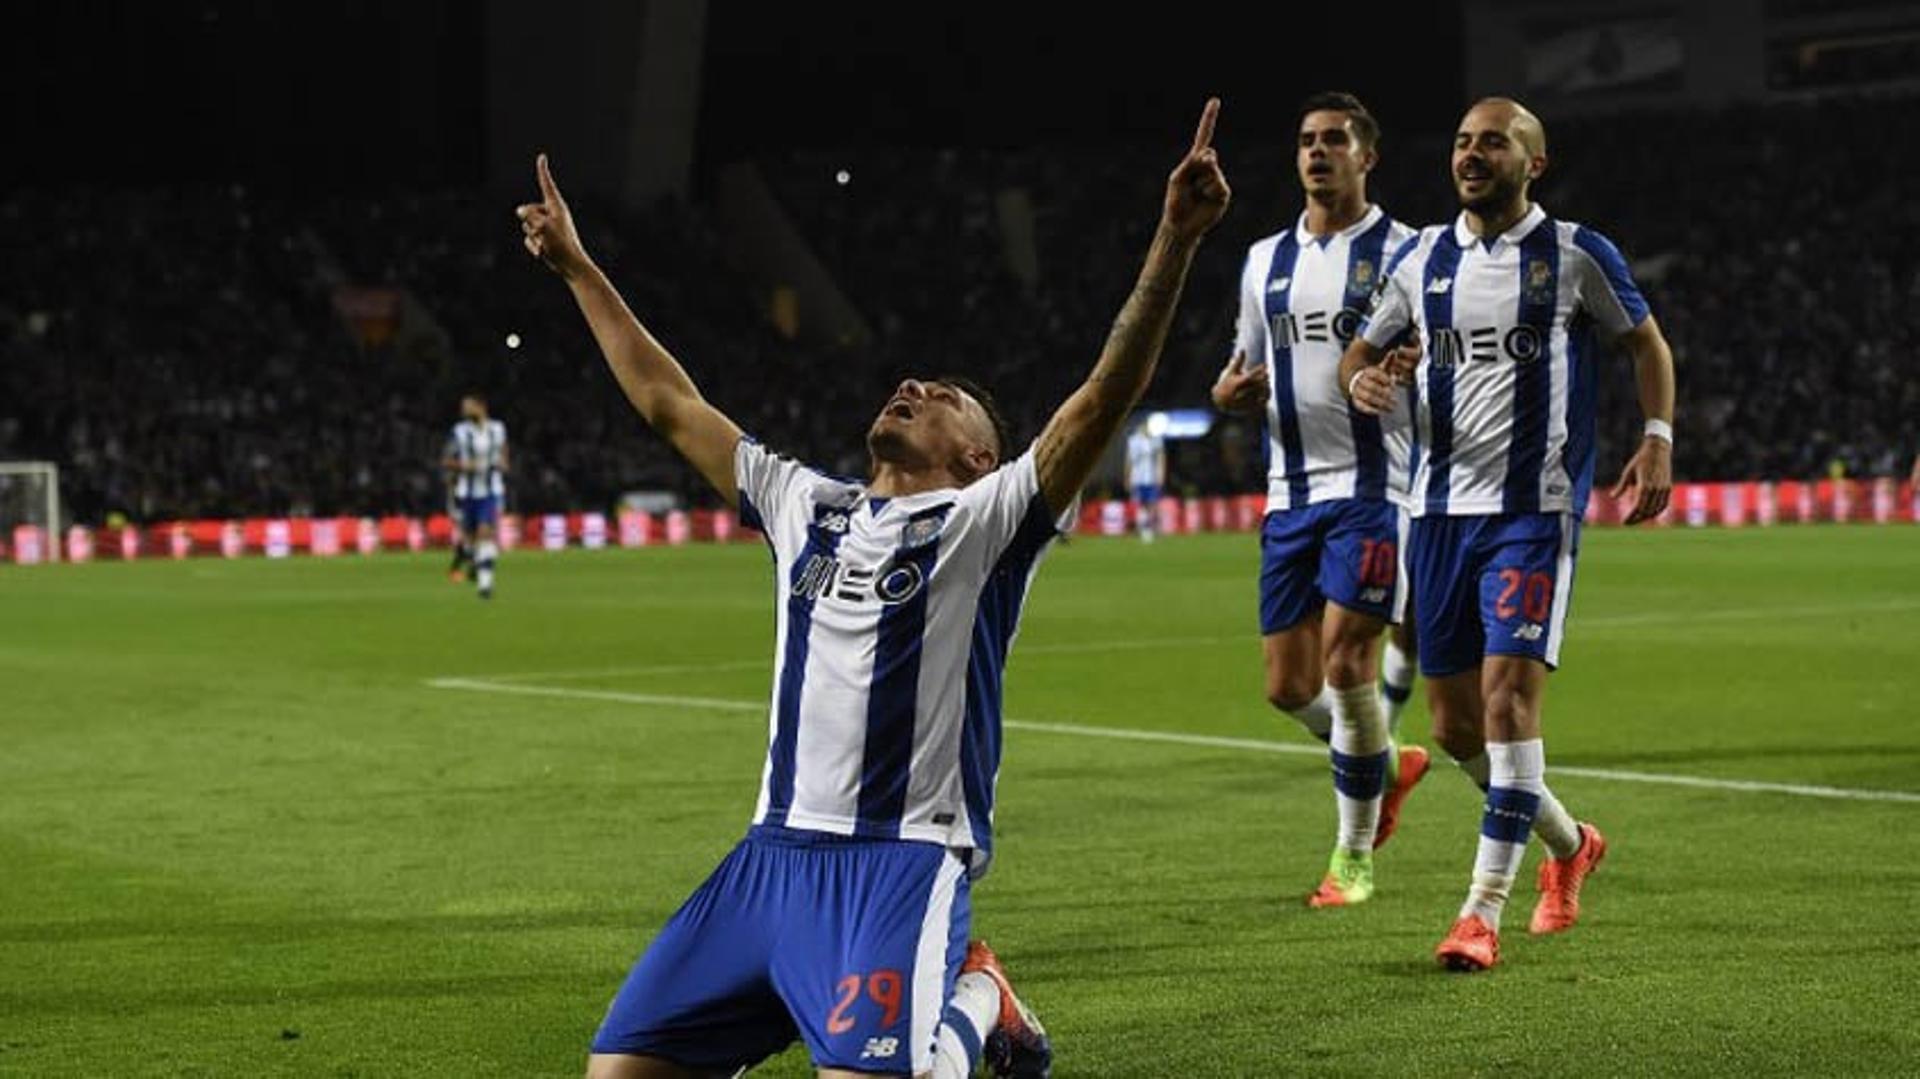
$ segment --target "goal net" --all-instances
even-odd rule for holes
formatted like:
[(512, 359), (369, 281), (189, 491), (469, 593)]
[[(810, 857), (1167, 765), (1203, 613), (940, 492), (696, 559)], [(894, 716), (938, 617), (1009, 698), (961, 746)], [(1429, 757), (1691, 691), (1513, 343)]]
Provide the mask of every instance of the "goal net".
[(4, 551), (7, 561), (56, 561), (60, 558), (61, 514), (57, 465), (48, 462), (0, 461), (0, 551)]

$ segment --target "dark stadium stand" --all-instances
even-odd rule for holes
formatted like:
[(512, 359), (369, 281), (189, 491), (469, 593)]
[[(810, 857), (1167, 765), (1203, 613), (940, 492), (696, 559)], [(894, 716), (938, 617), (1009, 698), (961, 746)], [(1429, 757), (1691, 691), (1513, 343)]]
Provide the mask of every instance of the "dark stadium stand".
[[(514, 433), (514, 504), (527, 511), (605, 508), (625, 489), (664, 488), (703, 498), (691, 474), (640, 426), (603, 372), (566, 293), (519, 250), (507, 200), (472, 192), (293, 200), (231, 187), (198, 189), (15, 191), (0, 201), (0, 234), (35, 258), (0, 260), (0, 457), (56, 460), (75, 519), (426, 511), (442, 501), (435, 460), (461, 391), (482, 388)], [(702, 210), (670, 204), (623, 216), (589, 200), (577, 208), (590, 243), (638, 312), (686, 361), (709, 394), (762, 440), (848, 472), (865, 467), (856, 435), (892, 380), (911, 373), (964, 372), (999, 390), (1017, 429), (1030, 436), (1083, 370), (1128, 288), (1154, 216), (1165, 146), (1093, 146), (1024, 151), (807, 152), (760, 166), (824, 265), (877, 331), (873, 347), (850, 352), (786, 339), (770, 326)], [(1555, 164), (1537, 195), (1555, 214), (1599, 227), (1629, 253), (1680, 360), (1678, 479), (1810, 478), (1837, 460), (1853, 475), (1903, 475), (1920, 438), (1920, 380), (1910, 375), (1920, 339), (1920, 209), (1894, 180), (1920, 168), (1915, 98), (1548, 122)], [(1235, 277), (1246, 244), (1297, 212), (1288, 147), (1242, 133), (1222, 147), (1238, 206), (1201, 257), (1151, 402), (1198, 405), (1230, 341)], [(1451, 216), (1443, 134), (1389, 132), (1373, 195), (1412, 224)], [(1209, 492), (1258, 487), (1252, 431), (1227, 424), (1214, 439), (1246, 443), (1182, 447), (1174, 459), (1174, 486)], [(1611, 480), (1639, 426), (1630, 371), (1622, 360), (1602, 377), (1600, 478)], [(358, 329), (338, 311), (347, 284), (400, 302), (394, 326)], [(1031, 222), (1033, 263), (1017, 273), (1002, 241), (1007, 214)]]

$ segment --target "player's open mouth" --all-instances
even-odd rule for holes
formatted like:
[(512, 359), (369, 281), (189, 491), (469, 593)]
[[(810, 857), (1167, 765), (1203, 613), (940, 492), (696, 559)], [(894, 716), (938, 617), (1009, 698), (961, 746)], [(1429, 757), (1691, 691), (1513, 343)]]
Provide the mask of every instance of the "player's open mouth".
[(883, 411), (885, 415), (906, 419), (913, 419), (914, 413), (911, 403), (904, 399), (898, 398), (888, 403)]

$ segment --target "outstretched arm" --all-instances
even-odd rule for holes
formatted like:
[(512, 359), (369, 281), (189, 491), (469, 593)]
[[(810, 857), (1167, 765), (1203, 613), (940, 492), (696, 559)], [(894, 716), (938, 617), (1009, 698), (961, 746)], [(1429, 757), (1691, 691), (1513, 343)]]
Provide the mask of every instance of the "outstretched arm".
[(1624, 522), (1630, 525), (1659, 516), (1667, 508), (1672, 486), (1672, 424), (1675, 400), (1675, 373), (1672, 352), (1654, 318), (1650, 314), (1621, 339), (1634, 359), (1639, 401), (1649, 428), (1609, 494), (1616, 499), (1631, 493), (1636, 503)]
[(680, 364), (636, 318), (609, 280), (584, 251), (568, 207), (549, 171), (545, 154), (536, 159), (541, 201), (517, 207), (526, 248), (565, 279), (613, 374), (630, 401), (645, 420), (680, 452), (730, 504), (738, 501), (733, 460), (742, 434), (731, 420), (705, 400)]
[(1095, 464), (1148, 385), (1158, 360), (1193, 257), (1203, 236), (1226, 210), (1231, 193), (1210, 143), (1220, 101), (1211, 98), (1205, 107), (1190, 150), (1169, 176), (1162, 217), (1135, 287), (1116, 320), (1095, 367), (1084, 382), (1056, 412), (1034, 445), (1035, 462), (1042, 494), (1053, 513), (1063, 512), (1083, 487)]

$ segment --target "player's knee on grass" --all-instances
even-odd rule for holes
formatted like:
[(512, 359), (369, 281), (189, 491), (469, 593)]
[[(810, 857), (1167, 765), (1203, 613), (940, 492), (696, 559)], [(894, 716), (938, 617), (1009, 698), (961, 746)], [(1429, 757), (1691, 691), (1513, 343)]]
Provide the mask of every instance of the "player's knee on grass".
[(722, 1079), (738, 1074), (734, 1071), (705, 1071), (688, 1067), (657, 1057), (638, 1055), (610, 1054), (592, 1054), (589, 1058), (585, 1079)]

